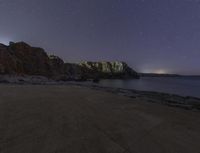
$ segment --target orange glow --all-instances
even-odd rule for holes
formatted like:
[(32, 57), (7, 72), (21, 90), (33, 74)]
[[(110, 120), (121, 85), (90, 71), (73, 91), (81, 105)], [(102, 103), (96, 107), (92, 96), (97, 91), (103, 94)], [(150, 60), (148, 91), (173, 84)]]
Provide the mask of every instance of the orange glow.
[(166, 74), (167, 72), (165, 70), (161, 69), (157, 70), (153, 73), (160, 74)]

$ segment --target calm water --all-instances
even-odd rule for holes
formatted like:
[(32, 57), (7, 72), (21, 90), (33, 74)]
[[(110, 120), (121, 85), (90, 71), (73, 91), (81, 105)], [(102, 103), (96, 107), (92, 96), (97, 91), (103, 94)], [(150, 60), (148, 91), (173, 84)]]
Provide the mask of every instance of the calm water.
[(137, 80), (101, 80), (99, 84), (100, 86), (111, 87), (123, 88), (128, 89), (132, 89), (150, 91), (154, 91), (168, 93), (176, 94), (184, 96), (192, 96), (199, 97), (200, 99), (200, 77), (142, 77), (141, 79)]

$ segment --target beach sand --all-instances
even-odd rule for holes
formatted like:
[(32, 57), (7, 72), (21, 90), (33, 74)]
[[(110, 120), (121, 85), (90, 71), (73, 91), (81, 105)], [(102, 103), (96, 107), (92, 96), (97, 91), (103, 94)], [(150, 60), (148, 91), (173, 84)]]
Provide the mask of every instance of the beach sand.
[(0, 153), (200, 153), (200, 111), (195, 111), (187, 110), (149, 102), (136, 98), (131, 98), (102, 91), (94, 90), (84, 87), (69, 85), (21, 85), (0, 85)]

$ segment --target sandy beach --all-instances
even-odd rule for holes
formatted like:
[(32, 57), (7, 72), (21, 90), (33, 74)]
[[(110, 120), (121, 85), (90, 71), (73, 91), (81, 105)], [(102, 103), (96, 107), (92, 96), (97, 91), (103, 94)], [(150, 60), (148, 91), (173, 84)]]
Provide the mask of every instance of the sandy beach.
[(148, 102), (145, 98), (132, 98), (100, 90), (96, 90), (85, 87), (70, 85), (0, 85), (0, 152), (3, 153), (200, 153), (200, 115), (199, 111), (188, 110), (155, 103)]

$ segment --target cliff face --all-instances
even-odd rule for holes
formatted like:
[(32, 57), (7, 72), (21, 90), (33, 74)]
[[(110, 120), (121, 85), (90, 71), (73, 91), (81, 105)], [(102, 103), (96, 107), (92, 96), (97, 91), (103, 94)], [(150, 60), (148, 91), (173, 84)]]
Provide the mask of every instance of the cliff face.
[(0, 44), (0, 74), (29, 75), (40, 75), (53, 78), (64, 80), (73, 80), (73, 79), (77, 80), (81, 79), (82, 80), (100, 78), (138, 78), (137, 73), (129, 67), (126, 63), (122, 62), (83, 62), (78, 64), (66, 63), (60, 58), (54, 55), (48, 56), (46, 52), (41, 48), (33, 47), (23, 42), (16, 43), (12, 43), (8, 46)]
[[(8, 46), (8, 50), (11, 55), (16, 59), (19, 61), (22, 68), (22, 72), (20, 72), (21, 73), (27, 74), (30, 75), (41, 75), (50, 76), (51, 74), (51, 70), (50, 61), (45, 51), (41, 48), (32, 47), (27, 44), (23, 42), (18, 42), (20, 43), (12, 43)], [(18, 70), (17, 73), (20, 73), (19, 72)]]
[(76, 80), (85, 80), (85, 69), (79, 65), (77, 64), (69, 63), (65, 63), (64, 66), (65, 75), (68, 77), (67, 79), (71, 80), (75, 79)]
[(139, 78), (139, 75), (126, 64), (127, 63), (121, 62), (82, 62), (78, 64), (66, 63), (65, 64), (65, 73), (67, 77), (68, 75), (68, 79), (84, 80), (91, 79), (120, 79), (135, 78)]
[(116, 61), (114, 62), (83, 62), (79, 64), (82, 67), (86, 70), (85, 74), (90, 78), (112, 78), (139, 78), (138, 74), (125, 63), (123, 62)]
[(22, 62), (13, 55), (11, 54), (8, 47), (2, 44), (0, 44), (0, 74), (10, 74), (14, 73), (18, 71), (19, 73), (23, 72)]
[(60, 58), (58, 56), (50, 55), (49, 58), (50, 61), (49, 61), (51, 69), (51, 74), (53, 75), (57, 75), (64, 74), (64, 61)]

